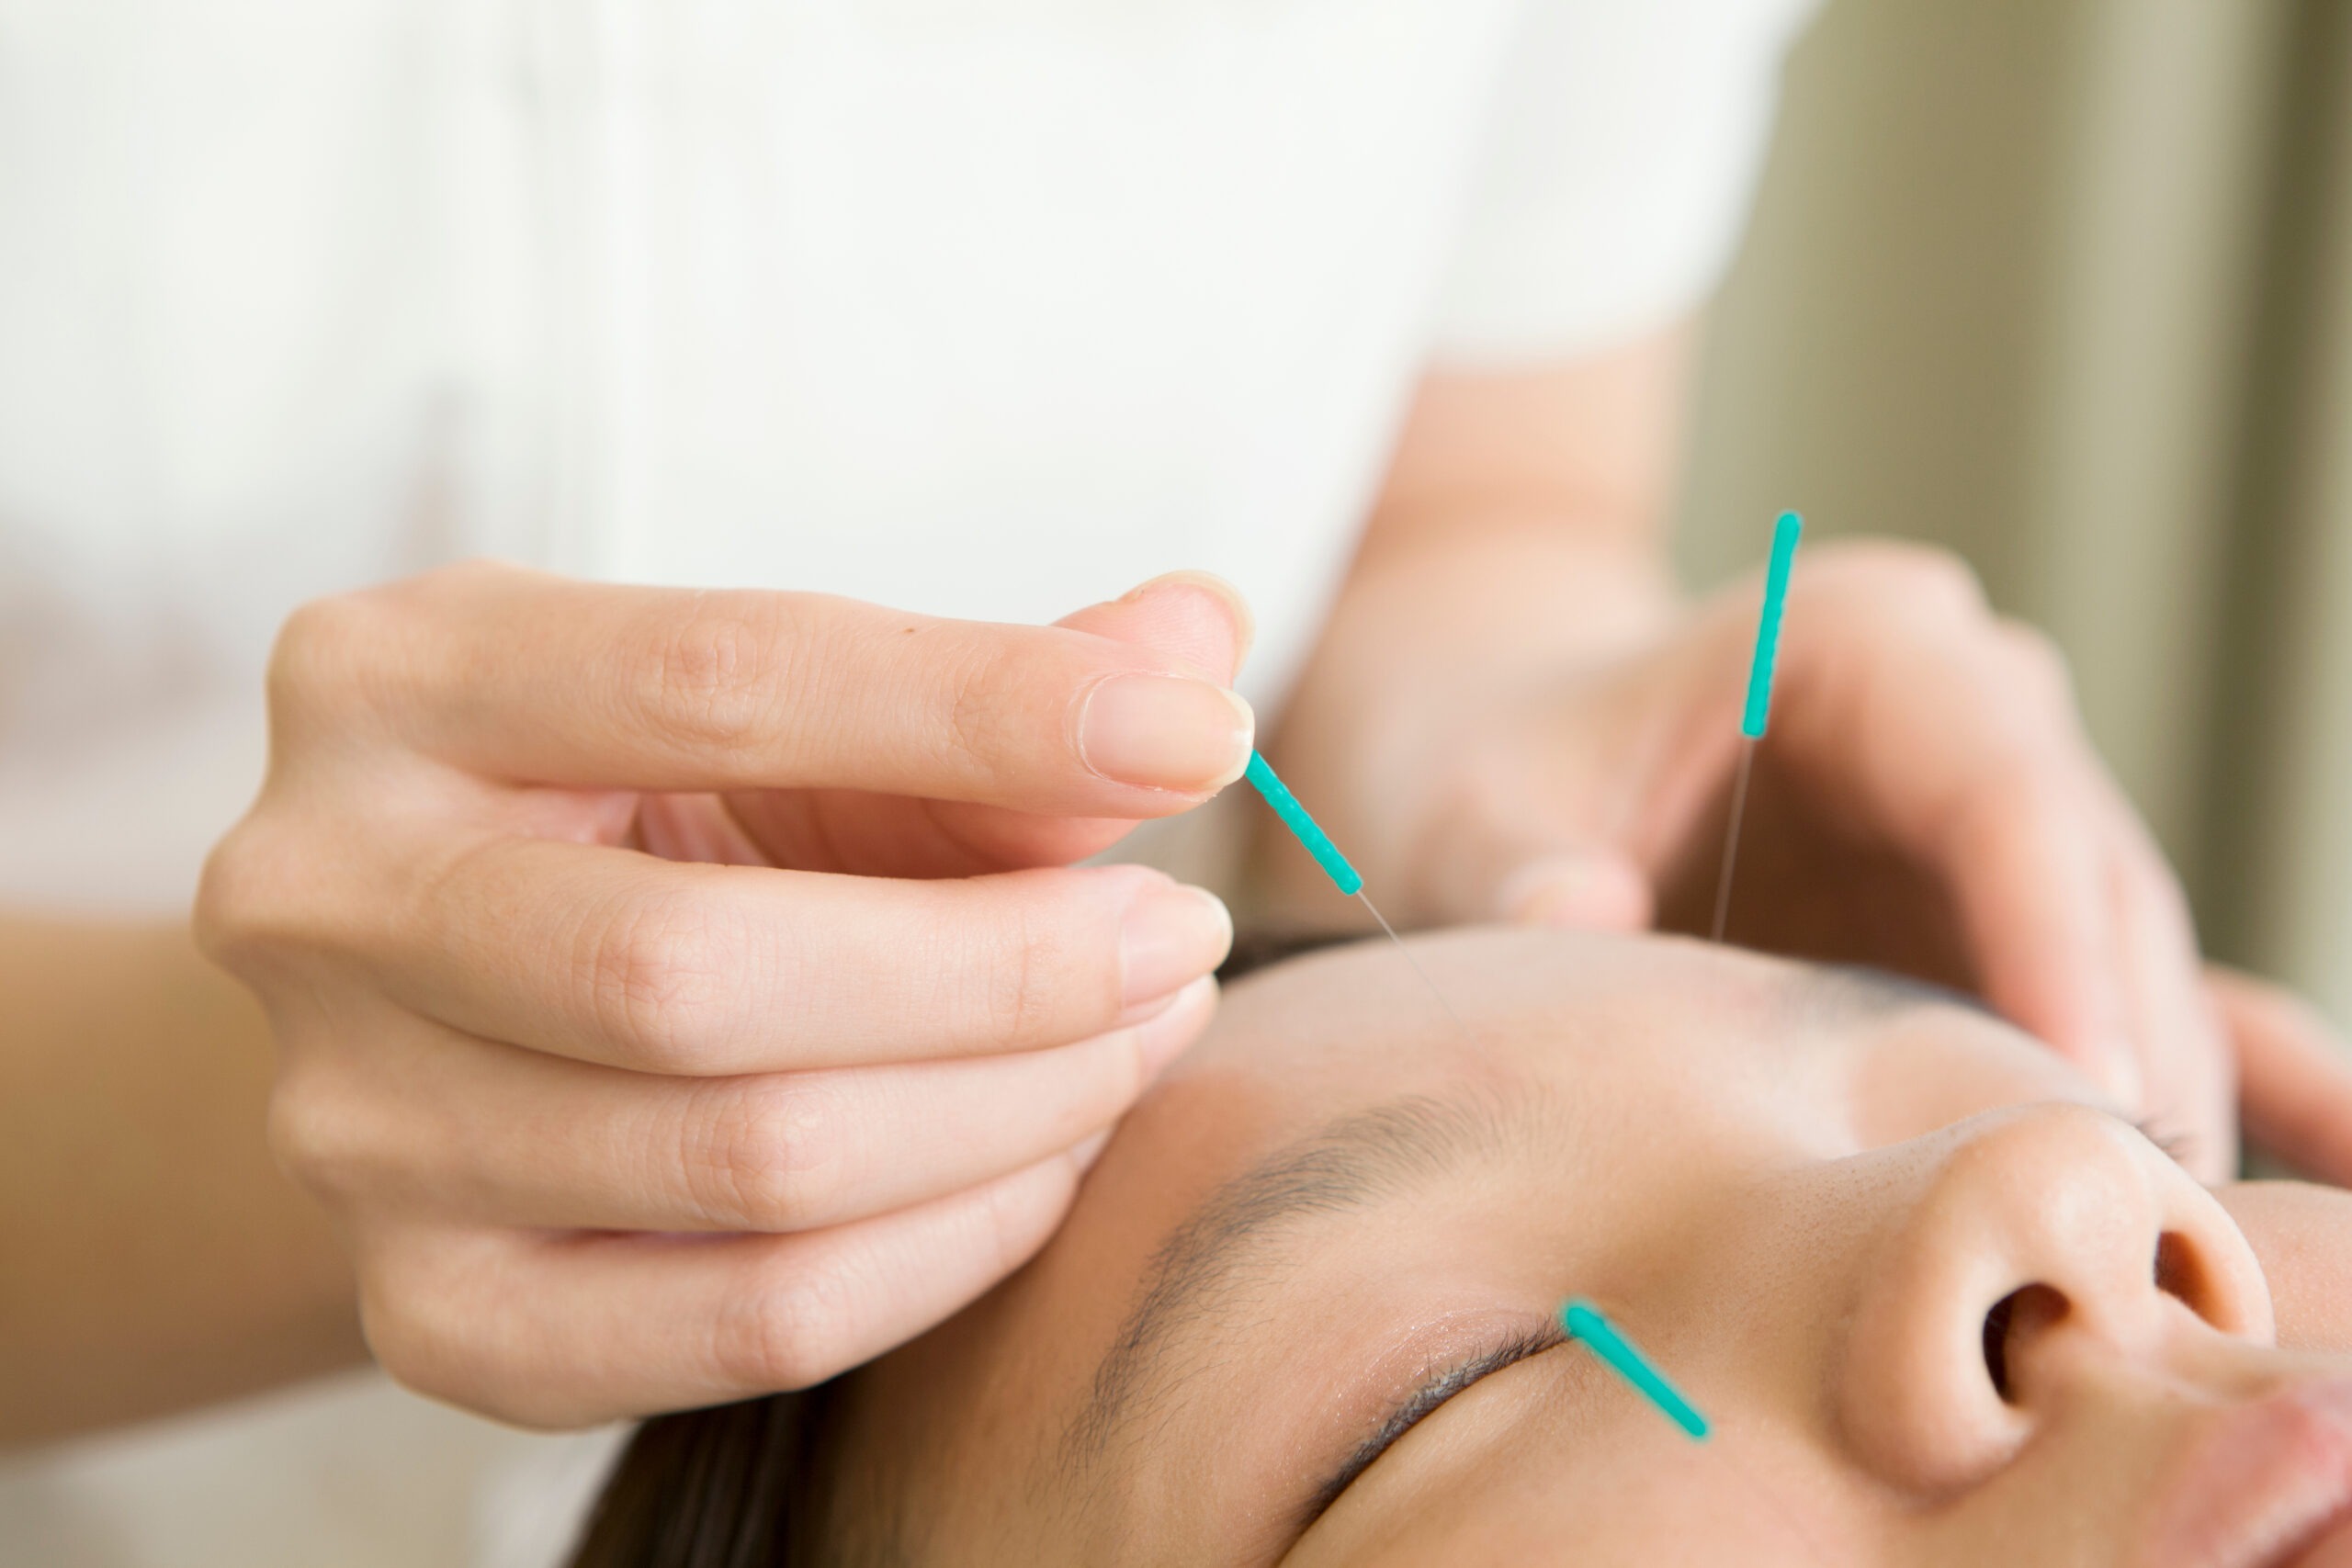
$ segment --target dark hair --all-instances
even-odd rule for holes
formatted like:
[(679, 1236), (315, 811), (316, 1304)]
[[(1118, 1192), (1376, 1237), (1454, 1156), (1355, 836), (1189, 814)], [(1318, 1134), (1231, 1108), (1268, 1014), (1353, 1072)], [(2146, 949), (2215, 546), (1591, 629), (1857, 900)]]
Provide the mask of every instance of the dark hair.
[(571, 1561), (571, 1568), (800, 1568), (830, 1558), (831, 1450), (830, 1414), (838, 1385), (826, 1386), (656, 1417), (639, 1427), (607, 1479)]

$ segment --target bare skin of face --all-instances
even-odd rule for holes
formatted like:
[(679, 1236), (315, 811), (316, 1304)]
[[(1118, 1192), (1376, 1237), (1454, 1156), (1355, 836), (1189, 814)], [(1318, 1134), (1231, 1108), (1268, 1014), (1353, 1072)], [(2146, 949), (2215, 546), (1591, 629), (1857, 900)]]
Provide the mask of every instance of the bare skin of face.
[[(1883, 979), (1657, 939), (1471, 931), (1416, 941), (1416, 953), (1468, 1025), (1466, 1038), (1385, 943), (1330, 951), (1236, 985), (1209, 1034), (1124, 1123), (1054, 1243), (1009, 1283), (940, 1329), (859, 1373), (841, 1396), (841, 1475), (863, 1545), (903, 1562), (1223, 1564), (2115, 1564), (2121, 1568), (2331, 1568), (2352, 1550), (2352, 1203), (2337, 1192), (2275, 1184), (2207, 1191), (2050, 1051), (1962, 1001)], [(1715, 1423), (1710, 1442), (1693, 1444), (1555, 1326), (1570, 1295), (1598, 1301)]]

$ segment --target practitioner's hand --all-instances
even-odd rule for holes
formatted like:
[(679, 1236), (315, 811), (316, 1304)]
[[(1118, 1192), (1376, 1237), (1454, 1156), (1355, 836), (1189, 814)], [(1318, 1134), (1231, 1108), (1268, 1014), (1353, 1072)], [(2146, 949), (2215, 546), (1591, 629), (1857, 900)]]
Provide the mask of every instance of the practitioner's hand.
[[(1729, 939), (1778, 951), (1883, 964), (1970, 989), (2074, 1059), (2181, 1145), (2200, 1174), (2219, 1176), (2233, 1159), (2232, 1066), (2199, 975), (2194, 938), (2176, 879), (2083, 735), (2061, 660), (2037, 634), (1990, 615), (1966, 570), (1944, 557), (1906, 547), (1820, 546), (1800, 555), (1790, 592), (1770, 730), (1758, 750), (1731, 908)], [(1759, 592), (1753, 579), (1702, 604), (1626, 654), (1439, 720), (1405, 752), (1437, 761), (1425, 772), (1384, 771), (1378, 788), (1404, 815), (1365, 869), (1414, 919), (1517, 919), (1705, 931), (1710, 922)]]
[(2342, 1186), (2352, 1186), (2352, 1048), (2311, 1006), (2284, 988), (2221, 966), (2209, 964), (2206, 977), (2232, 1044), (2240, 1080), (2241, 1115), (2249, 1139), (2303, 1176)]
[(1050, 1235), (1102, 1132), (1205, 1023), (1230, 926), (1215, 898), (1138, 867), (1071, 867), (1141, 819), (1184, 810), (1239, 773), (1251, 743), (1250, 714), (1227, 690), (1248, 635), (1239, 601), (1204, 579), (1168, 579), (1047, 629), (945, 622), (819, 596), (616, 589), (477, 565), (309, 607), (289, 622), (272, 665), (273, 764), (259, 802), (209, 863), (198, 917), (208, 949), (264, 997), (283, 1050), (269, 1132), (283, 1161), (332, 1211), (355, 1256), (369, 1342), (394, 1375), (431, 1393), (518, 1423), (558, 1426), (723, 1401), (819, 1381), (925, 1329), (1007, 1274)]

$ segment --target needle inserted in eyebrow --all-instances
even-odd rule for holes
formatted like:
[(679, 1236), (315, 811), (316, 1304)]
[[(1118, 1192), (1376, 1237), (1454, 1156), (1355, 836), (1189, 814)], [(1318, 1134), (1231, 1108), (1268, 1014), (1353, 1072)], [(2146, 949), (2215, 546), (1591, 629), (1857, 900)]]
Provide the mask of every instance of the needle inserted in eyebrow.
[(1741, 726), (1743, 739), (1733, 794), (1712, 930), (1712, 940), (1720, 944), (1725, 933), (1740, 830), (1756, 745), (1768, 728), (1771, 689), (1781, 618), (1792, 559), (1802, 530), (1802, 519), (1795, 512), (1785, 512), (1777, 519)]

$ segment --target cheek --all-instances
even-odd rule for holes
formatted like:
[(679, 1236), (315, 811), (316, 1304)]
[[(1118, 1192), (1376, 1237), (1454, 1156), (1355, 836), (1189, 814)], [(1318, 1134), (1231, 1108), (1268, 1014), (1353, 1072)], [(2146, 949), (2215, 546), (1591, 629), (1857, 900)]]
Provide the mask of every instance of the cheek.
[(2286, 1349), (2352, 1354), (2352, 1193), (2292, 1181), (2237, 1183), (2216, 1190), (2216, 1195), (2251, 1244), (2269, 1285), (2276, 1314), (2278, 1343)]
[(1557, 1450), (1531, 1441), (1528, 1451), (1501, 1465), (1487, 1462), (1472, 1475), (1427, 1481), (1408, 1507), (1381, 1510), (1378, 1527), (1312, 1539), (1287, 1561), (1286, 1568), (1521, 1568), (1530, 1563), (1738, 1564), (1765, 1568), (1819, 1568), (1824, 1562), (1878, 1561), (1859, 1528), (1860, 1514), (1827, 1509), (1816, 1494), (1805, 1502), (1769, 1492), (1792, 1470), (1816, 1469), (1793, 1456), (1764, 1456), (1752, 1446), (1717, 1439), (1697, 1446), (1661, 1427), (1654, 1439), (1631, 1422), (1620, 1429), (1585, 1434)]

